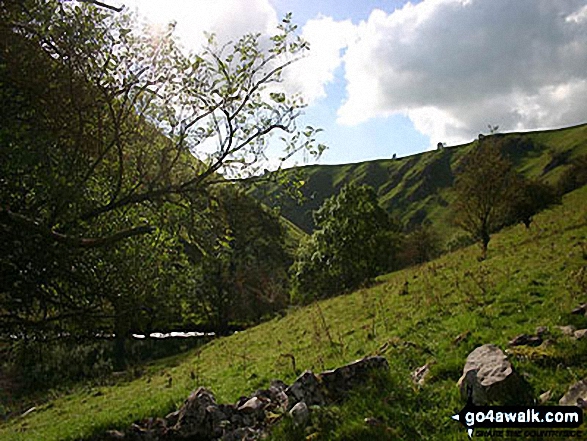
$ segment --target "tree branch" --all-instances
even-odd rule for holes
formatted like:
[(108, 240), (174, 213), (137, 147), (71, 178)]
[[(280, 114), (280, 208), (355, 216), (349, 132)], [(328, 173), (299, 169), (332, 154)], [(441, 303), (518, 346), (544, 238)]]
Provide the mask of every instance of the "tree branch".
[(28, 217), (13, 212), (9, 210), (0, 208), (0, 219), (7, 219), (11, 224), (30, 229), (43, 236), (68, 246), (79, 248), (96, 248), (112, 244), (121, 240), (136, 236), (152, 233), (156, 228), (146, 225), (136, 227), (120, 231), (109, 236), (100, 238), (82, 238), (72, 237), (58, 232), (42, 225), (37, 221)]

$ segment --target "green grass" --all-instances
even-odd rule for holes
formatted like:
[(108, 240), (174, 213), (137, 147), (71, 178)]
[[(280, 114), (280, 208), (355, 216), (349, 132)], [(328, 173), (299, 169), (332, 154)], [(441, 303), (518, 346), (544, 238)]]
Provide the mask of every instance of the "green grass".
[[(429, 263), (380, 277), (373, 286), (342, 296), (290, 311), (287, 315), (230, 337), (218, 339), (199, 349), (148, 365), (139, 378), (106, 387), (80, 386), (70, 394), (52, 399), (24, 418), (14, 418), (0, 425), (0, 440), (71, 440), (87, 437), (109, 428), (123, 428), (141, 418), (164, 415), (182, 403), (188, 393), (200, 384), (212, 388), (220, 402), (232, 402), (277, 378), (290, 383), (300, 371), (307, 369), (317, 371), (338, 366), (367, 355), (380, 354), (388, 357), (392, 371), (382, 385), (367, 387), (346, 404), (316, 412), (311, 434), (299, 433), (286, 421), (276, 429), (278, 440), (310, 435), (315, 439), (466, 439), (465, 431), (449, 417), (462, 407), (455, 384), (461, 373), (467, 354), (480, 344), (493, 343), (505, 349), (509, 340), (520, 333), (533, 333), (537, 326), (550, 326), (554, 343), (550, 346), (510, 350), (510, 359), (534, 387), (536, 396), (548, 390), (554, 391), (549, 404), (555, 404), (571, 383), (587, 376), (587, 342), (572, 341), (556, 330), (555, 326), (571, 323), (587, 328), (587, 319), (568, 314), (572, 308), (587, 300), (587, 186), (564, 197), (564, 204), (537, 216), (531, 230), (516, 225), (493, 236), (489, 246), (488, 259), (480, 263), (478, 247), (468, 247)], [(421, 389), (411, 386), (409, 372), (429, 362), (432, 372), (427, 384)], [(364, 418), (376, 418), (382, 425), (366, 427)], [(458, 344), (454, 341), (459, 334), (469, 336)], [(408, 281), (408, 295), (400, 294)], [(292, 366), (290, 354), (295, 357), (296, 372)]]

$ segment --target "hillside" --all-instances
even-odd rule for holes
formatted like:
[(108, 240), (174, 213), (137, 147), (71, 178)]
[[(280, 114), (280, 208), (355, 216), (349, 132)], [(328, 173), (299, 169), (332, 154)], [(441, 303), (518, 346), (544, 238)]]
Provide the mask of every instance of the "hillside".
[[(301, 191), (304, 198), (302, 204), (298, 203), (274, 183), (264, 183), (255, 188), (252, 194), (269, 206), (279, 206), (283, 215), (307, 232), (311, 232), (313, 228), (312, 211), (320, 207), (325, 199), (337, 193), (344, 184), (351, 182), (370, 185), (377, 191), (381, 205), (389, 212), (396, 216), (409, 228), (430, 220), (439, 227), (446, 240), (455, 232), (450, 221), (447, 206), (451, 199), (450, 189), (461, 159), (477, 141), (466, 144), (422, 153), (402, 158), (371, 161), (353, 164), (333, 165), (312, 165), (285, 170), (284, 174), (294, 176), (304, 182)], [(587, 124), (563, 129), (533, 132), (498, 134), (492, 136), (503, 145), (518, 170), (527, 176), (538, 177), (554, 183), (565, 164), (573, 157), (587, 153)]]
[[(216, 339), (202, 348), (129, 372), (126, 379), (112, 379), (78, 388), (66, 395), (50, 397), (45, 403), (36, 403), (36, 410), (24, 417), (15, 417), (0, 425), (0, 440), (45, 441), (83, 439), (109, 428), (126, 426), (138, 419), (165, 414), (179, 405), (193, 388), (203, 384), (214, 391), (220, 402), (232, 401), (257, 388), (266, 387), (272, 378), (292, 381), (300, 371), (330, 368), (369, 354), (380, 354), (388, 357), (392, 372), (386, 387), (380, 390), (366, 389), (361, 397), (347, 405), (333, 408), (315, 422), (313, 439), (376, 439), (376, 429), (365, 424), (363, 419), (375, 415), (394, 429), (388, 439), (465, 439), (465, 432), (449, 417), (462, 407), (455, 384), (461, 373), (467, 354), (480, 344), (493, 343), (506, 350), (509, 340), (521, 333), (534, 333), (537, 326), (548, 326), (550, 343), (535, 348), (521, 347), (507, 349), (515, 368), (532, 384), (536, 396), (550, 390), (549, 404), (556, 404), (571, 383), (587, 376), (587, 340), (578, 341), (562, 335), (557, 326), (570, 324), (587, 328), (587, 318), (569, 314), (574, 307), (587, 301), (587, 186), (564, 196), (563, 204), (537, 216), (530, 231), (519, 225), (504, 230), (492, 238), (487, 260), (479, 262), (477, 246), (462, 249), (426, 264), (380, 277), (372, 287), (290, 311), (287, 315), (230, 337)], [(417, 388), (410, 384), (410, 371), (429, 362), (432, 372), (425, 386)], [(539, 171), (544, 164), (528, 162), (528, 173)], [(277, 439), (299, 439), (286, 430)]]

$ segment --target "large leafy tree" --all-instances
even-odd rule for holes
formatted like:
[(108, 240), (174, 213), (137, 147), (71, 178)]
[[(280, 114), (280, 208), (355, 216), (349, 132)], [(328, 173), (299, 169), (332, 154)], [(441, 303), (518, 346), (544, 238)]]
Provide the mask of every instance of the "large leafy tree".
[[(156, 310), (170, 305), (165, 296), (173, 284), (165, 282), (174, 269), (187, 268), (178, 241), (180, 225), (197, 225), (207, 213), (199, 209), (209, 197), (210, 187), (258, 170), (272, 132), (284, 133), (286, 156), (302, 148), (318, 155), (323, 147), (312, 145), (314, 129), (298, 132), (295, 122), (304, 105), (300, 97), (289, 97), (274, 88), (284, 69), (304, 53), (307, 45), (298, 38), (288, 16), (268, 40), (259, 35), (248, 35), (231, 44), (219, 45), (212, 35), (200, 54), (187, 54), (178, 47), (171, 24), (166, 33), (155, 35), (142, 32), (132, 16), (88, 3), (29, 0), (0, 2), (0, 120), (0, 239), (3, 245), (0, 255), (0, 331), (8, 333), (59, 330), (74, 327), (93, 327), (106, 322), (122, 334), (135, 326), (130, 319), (140, 310)], [(189, 287), (189, 277), (176, 277), (174, 284)], [(198, 240), (197, 229), (191, 228), (192, 240)]]
[(191, 249), (190, 256), (196, 271), (194, 287), (185, 298), (187, 308), (197, 315), (196, 320), (205, 323), (219, 333), (227, 333), (230, 324), (243, 325), (257, 322), (263, 317), (284, 308), (288, 304), (287, 285), (287, 271), (292, 259), (286, 248), (286, 230), (279, 217), (274, 213), (263, 207), (250, 196), (237, 188), (229, 187), (220, 187), (215, 191), (210, 218), (209, 235), (207, 240), (200, 240), (195, 249), (193, 244), (186, 242), (186, 246)]
[(378, 203), (377, 196), (372, 188), (366, 185), (346, 184), (338, 194), (326, 200), (314, 214), (316, 229), (310, 238), (300, 246), (297, 258), (292, 268), (293, 297), (298, 300), (306, 301), (338, 294), (357, 287), (371, 278), (393, 267), (400, 240), (399, 227)]

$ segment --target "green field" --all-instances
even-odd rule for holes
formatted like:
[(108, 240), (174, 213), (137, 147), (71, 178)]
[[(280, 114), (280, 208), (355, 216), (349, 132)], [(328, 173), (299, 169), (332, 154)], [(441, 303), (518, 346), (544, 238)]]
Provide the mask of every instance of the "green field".
[[(572, 323), (579, 327), (587, 327), (587, 319), (568, 314), (574, 306), (586, 301), (587, 273), (587, 186), (565, 196), (563, 204), (540, 214), (530, 230), (518, 225), (493, 236), (487, 260), (479, 262), (477, 246), (463, 249), (426, 264), (380, 277), (373, 286), (342, 296), (290, 311), (284, 316), (230, 337), (218, 339), (200, 349), (154, 363), (127, 375), (134, 378), (112, 380), (112, 385), (80, 386), (65, 395), (54, 394), (27, 416), (12, 418), (0, 426), (0, 440), (70, 440), (88, 437), (108, 428), (122, 428), (139, 419), (157, 415), (162, 416), (180, 404), (192, 389), (202, 385), (212, 388), (220, 402), (229, 402), (268, 384), (273, 377), (291, 381), (296, 377), (289, 354), (295, 356), (296, 371), (331, 368), (370, 354), (387, 356), (392, 368), (385, 387), (372, 387), (346, 405), (328, 410), (318, 421), (316, 439), (356, 439), (374, 437), (437, 439), (465, 439), (465, 432), (449, 416), (462, 407), (455, 384), (461, 373), (467, 354), (480, 344), (493, 343), (505, 349), (509, 340), (521, 333), (533, 333), (537, 326), (549, 326), (554, 344), (510, 350), (511, 361), (533, 386), (536, 396), (552, 389), (550, 404), (555, 404), (571, 383), (587, 376), (587, 342), (564, 337), (555, 327)], [(432, 363), (432, 375), (422, 390), (412, 387), (409, 372), (426, 363)], [(392, 430), (364, 426), (363, 419), (377, 413)], [(295, 436), (285, 423), (280, 437)], [(460, 334), (469, 336), (458, 345), (454, 341)], [(407, 295), (400, 295), (407, 282)], [(331, 427), (332, 421), (345, 421)]]

